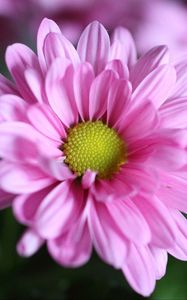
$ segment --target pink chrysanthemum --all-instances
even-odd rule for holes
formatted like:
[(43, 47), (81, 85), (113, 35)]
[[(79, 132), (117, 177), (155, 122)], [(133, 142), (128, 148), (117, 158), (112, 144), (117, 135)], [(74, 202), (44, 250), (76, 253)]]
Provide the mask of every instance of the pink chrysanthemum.
[(8, 67), (15, 81), (15, 86), (1, 77), (0, 82), (0, 107), (2, 124), (0, 126), (0, 157), (2, 157), (0, 173), (0, 187), (5, 191), (16, 195), (13, 204), (13, 210), (18, 220), (29, 227), (18, 245), (19, 254), (30, 256), (46, 241), (50, 253), (57, 262), (64, 266), (77, 267), (89, 261), (93, 247), (104, 261), (116, 268), (121, 269), (131, 286), (141, 295), (149, 295), (154, 289), (155, 281), (164, 275), (167, 262), (167, 252), (180, 259), (187, 260), (186, 220), (179, 211), (187, 212), (187, 171), (186, 139), (187, 107), (186, 62), (171, 63), (167, 48), (163, 46), (152, 49), (136, 62), (136, 50), (129, 32), (123, 28), (116, 29), (111, 42), (107, 33), (103, 26), (97, 22), (90, 24), (81, 35), (77, 49), (64, 37), (54, 22), (44, 19), (39, 29), (37, 46), (38, 56), (25, 46), (20, 44), (14, 44), (7, 49), (6, 58)]

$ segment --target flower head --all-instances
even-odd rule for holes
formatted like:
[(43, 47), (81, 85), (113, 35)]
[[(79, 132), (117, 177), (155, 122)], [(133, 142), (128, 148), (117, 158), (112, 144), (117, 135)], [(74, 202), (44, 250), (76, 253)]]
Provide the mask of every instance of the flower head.
[(3, 159), (0, 171), (0, 187), (5, 191), (16, 195), (13, 204), (14, 213), (18, 220), (29, 228), (18, 244), (18, 253), (28, 256), (32, 254), (46, 241), (50, 253), (57, 262), (64, 266), (80, 266), (89, 260), (93, 247), (104, 261), (113, 266), (122, 270), (131, 286), (141, 295), (148, 295), (153, 291), (156, 279), (161, 278), (165, 273), (168, 252), (180, 259), (186, 259), (186, 220), (179, 211), (187, 212), (186, 197), (187, 184), (186, 179), (186, 128), (187, 92), (185, 82), (185, 62), (180, 62), (175, 65), (170, 61), (167, 47), (161, 46), (154, 48), (137, 61), (135, 48), (132, 37), (127, 30), (121, 27), (116, 29), (111, 42), (104, 27), (97, 22), (91, 23), (82, 34), (78, 43), (77, 50), (62, 34), (54, 22), (44, 19), (38, 31), (37, 55), (24, 45), (14, 44), (7, 49), (6, 58), (8, 67), (15, 81), (15, 87), (2, 77), (0, 84), (1, 90), (0, 107), (2, 122), (0, 126), (0, 155)]

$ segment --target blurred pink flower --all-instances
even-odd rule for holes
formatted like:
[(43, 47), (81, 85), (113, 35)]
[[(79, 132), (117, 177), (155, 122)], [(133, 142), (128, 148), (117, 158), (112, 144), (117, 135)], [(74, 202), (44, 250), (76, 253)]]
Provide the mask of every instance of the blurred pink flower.
[(93, 247), (105, 262), (122, 271), (133, 289), (144, 296), (149, 296), (155, 286), (155, 281), (165, 274), (167, 262), (167, 252), (182, 260), (187, 260), (186, 220), (179, 211), (187, 212), (186, 194), (187, 190), (187, 170), (186, 139), (187, 107), (186, 60), (173, 65), (166, 46), (155, 47), (137, 61), (136, 51), (132, 37), (126, 29), (119, 27), (114, 31), (111, 41), (105, 28), (97, 22), (90, 24), (84, 31), (79, 40), (77, 49), (64, 37), (56, 24), (48, 19), (44, 19), (38, 31), (37, 44), (37, 55), (27, 47), (21, 44), (15, 44), (7, 48), (6, 59), (9, 70), (15, 81), (15, 85), (4, 78), (0, 77), (0, 109), (2, 122), (0, 126), (0, 157), (2, 157), (0, 173), (0, 188), (9, 193), (18, 194), (13, 201), (13, 209), (17, 220), (29, 228), (24, 235), (18, 245), (18, 252), (22, 255), (29, 256), (36, 252), (45, 241), (51, 255), (61, 266), (76, 267), (84, 264), (89, 260)]
[(110, 33), (118, 25), (124, 26), (130, 30), (133, 35), (139, 53), (144, 53), (153, 47), (163, 44), (168, 45), (170, 49), (175, 50), (186, 51), (187, 45), (186, 29), (187, 21), (187, 7), (178, 1), (164, 0), (127, 0), (123, 1), (119, 0), (86, 0), (62, 1), (56, 0), (52, 2), (48, 0), (33, 0), (33, 3), (39, 3), (41, 8), (42, 16), (47, 16), (56, 20), (61, 27), (64, 34), (73, 41), (76, 42), (83, 28), (90, 22), (96, 20), (101, 21)]
[(117, 26), (126, 26), (131, 32), (135, 40), (139, 54), (144, 53), (154, 46), (165, 44), (176, 54), (176, 51), (186, 51), (187, 45), (186, 29), (187, 21), (187, 9), (185, 5), (178, 1), (164, 0), (122, 0), (56, 0), (52, 1), (48, 0), (2, 0), (0, 4), (0, 23), (4, 30), (1, 30), (1, 41), (9, 42), (16, 41), (30, 40), (34, 35), (40, 22), (43, 17), (49, 17), (55, 20), (61, 28), (63, 33), (72, 41), (76, 44), (83, 29), (89, 22), (96, 20), (102, 22), (110, 33)]
[[(7, 46), (8, 45), (19, 40), (20, 41), (27, 41), (29, 40), (28, 36), (29, 36), (29, 25), (32, 19), (32, 15), (34, 7), (30, 0), (26, 1), (20, 0), (1, 0), (0, 3), (0, 39), (1, 43), (0, 50), (0, 56), (2, 61), (2, 54), (4, 57), (4, 52)], [(30, 4), (32, 6), (32, 10), (30, 6)], [(26, 29), (27, 26), (27, 31)]]

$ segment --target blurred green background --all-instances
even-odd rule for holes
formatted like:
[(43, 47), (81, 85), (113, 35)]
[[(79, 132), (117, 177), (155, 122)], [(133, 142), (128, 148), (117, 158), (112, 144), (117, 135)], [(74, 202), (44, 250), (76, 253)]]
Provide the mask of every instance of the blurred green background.
[[(146, 299), (133, 292), (120, 272), (106, 265), (94, 254), (90, 262), (84, 267), (76, 269), (65, 269), (56, 264), (48, 254), (45, 247), (31, 258), (22, 258), (17, 255), (15, 247), (16, 243), (21, 235), (23, 227), (17, 224), (9, 208), (1, 212), (0, 225), (0, 300), (18, 299), (22, 300), (40, 299), (53, 300), (57, 299), (62, 300), (126, 300), (137, 300)], [(178, 261), (170, 257), (166, 276), (162, 280), (158, 281), (157, 286), (155, 291), (149, 299), (156, 300), (187, 300), (187, 262)]]

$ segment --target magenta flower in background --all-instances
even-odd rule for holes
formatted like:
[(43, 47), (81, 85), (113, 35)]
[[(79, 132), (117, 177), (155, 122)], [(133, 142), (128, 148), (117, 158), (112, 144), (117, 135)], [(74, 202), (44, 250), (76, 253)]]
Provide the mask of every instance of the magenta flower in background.
[(162, 0), (123, 0), (83, 0), (65, 1), (56, 0), (52, 2), (49, 0), (33, 0), (33, 4), (37, 2), (40, 6), (40, 11), (43, 12), (43, 16), (47, 16), (57, 21), (61, 28), (63, 33), (74, 42), (77, 41), (84, 27), (90, 22), (96, 19), (104, 24), (108, 31), (111, 32), (117, 26), (125, 26), (130, 30), (134, 38), (138, 49), (138, 53), (143, 54), (151, 48), (162, 44), (166, 44), (174, 51), (185, 51), (187, 44), (186, 32), (187, 8), (180, 1)]
[[(29, 41), (30, 37), (28, 36), (31, 35), (28, 31), (26, 33), (25, 29), (26, 23), (28, 27), (32, 19), (32, 14), (34, 13), (33, 8), (33, 4), (29, 1), (31, 0), (26, 1), (20, 0), (1, 0), (0, 3), (0, 40), (1, 42), (0, 47), (0, 51), (1, 61), (4, 56), (4, 52), (5, 52), (7, 46), (12, 43), (18, 41)], [(30, 6), (31, 4), (32, 8)]]
[[(149, 50), (151, 47), (163, 44), (168, 45), (175, 55), (178, 51), (182, 52), (186, 50), (187, 46), (186, 30), (187, 16), (187, 9), (185, 5), (178, 1), (164, 0), (123, 0), (56, 0), (52, 1), (48, 0), (5, 0), (0, 2), (0, 14), (1, 34), (1, 41), (6, 45), (14, 41), (28, 41), (32, 39), (36, 32), (39, 24), (43, 17), (49, 17), (53, 19), (58, 23), (66, 37), (67, 37), (76, 44), (83, 29), (89, 22), (96, 20), (102, 22), (110, 33), (119, 25), (127, 27), (132, 33), (137, 45), (138, 53), (142, 54)], [(29, 27), (30, 31), (24, 31)]]

